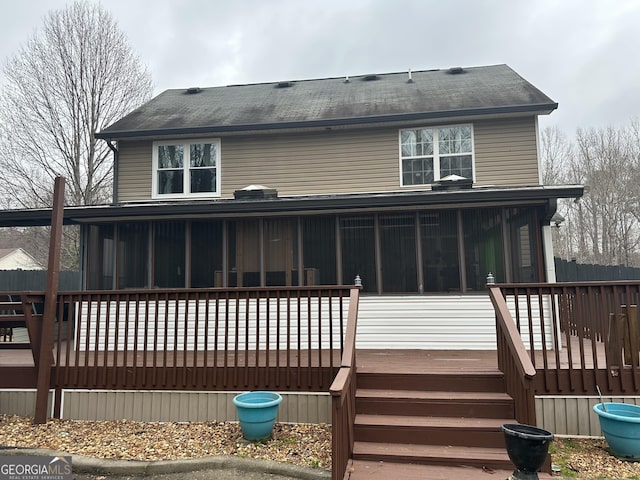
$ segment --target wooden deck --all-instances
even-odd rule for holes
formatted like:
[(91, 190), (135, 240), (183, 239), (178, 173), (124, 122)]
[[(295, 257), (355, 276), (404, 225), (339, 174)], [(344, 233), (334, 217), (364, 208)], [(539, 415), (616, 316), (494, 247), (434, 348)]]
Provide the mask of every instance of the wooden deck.
[[(348, 480), (386, 480), (395, 478), (405, 480), (450, 480), (454, 479), (475, 480), (503, 479), (509, 478), (514, 470), (497, 470), (488, 468), (456, 467), (437, 465), (423, 465), (362, 461), (356, 460), (351, 463), (348, 470), (349, 474)], [(546, 473), (540, 472), (538, 475), (540, 480), (546, 480), (554, 477)]]
[[(327, 391), (340, 363), (340, 351), (316, 350), (226, 351), (174, 351), (148, 352), (131, 350), (114, 352), (98, 352), (76, 351), (63, 341), (60, 345), (61, 355), (54, 348), (54, 358), (61, 366), (55, 367), (52, 383), (62, 388), (188, 389), (218, 390), (267, 388), (285, 391)], [(570, 336), (570, 345), (565, 345), (557, 352), (553, 350), (529, 352), (537, 373), (533, 383), (534, 392), (539, 395), (569, 394), (574, 395), (596, 394), (596, 385), (609, 394), (630, 394), (637, 376), (630, 366), (611, 372), (607, 369), (606, 349), (604, 342)], [(436, 371), (444, 373), (460, 371), (477, 372), (498, 370), (496, 351), (478, 350), (357, 350), (357, 372), (383, 369), (391, 373), (406, 374)], [(34, 388), (29, 385), (35, 381), (31, 350), (0, 350), (0, 388)], [(21, 341), (26, 334), (16, 329), (13, 341)]]
[(369, 371), (383, 371), (387, 373), (423, 373), (431, 371), (445, 372), (468, 371), (484, 371), (497, 370), (497, 359), (495, 351), (471, 350), (389, 350), (357, 350), (357, 372), (362, 373)]
[[(556, 354), (556, 350), (547, 350), (546, 355), (546, 364), (549, 369), (555, 369), (558, 364), (560, 369), (567, 369), (571, 366), (572, 369), (591, 369), (606, 368), (606, 357), (605, 344), (602, 342), (593, 342), (589, 339), (581, 339), (573, 334), (570, 338), (570, 345), (564, 345)], [(538, 369), (545, 365), (545, 357), (544, 352), (538, 350), (533, 357), (534, 366)], [(579, 354), (583, 351), (583, 355)]]
[[(371, 367), (385, 367), (392, 371), (411, 373), (424, 371), (425, 367), (440, 370), (480, 370), (497, 368), (497, 360), (495, 351), (476, 350), (406, 350), (388, 349), (386, 350), (358, 350), (358, 370), (364, 370)], [(579, 355), (574, 354), (582, 348), (584, 352), (586, 368), (606, 368), (605, 345), (601, 342), (597, 342), (594, 356), (592, 342), (587, 339), (581, 341), (577, 336), (571, 336), (572, 361), (569, 362), (569, 348), (565, 347), (560, 350), (557, 357), (555, 351), (547, 351), (546, 360), (549, 368), (556, 368), (557, 359), (561, 369), (568, 369), (570, 364), (573, 369), (582, 369)], [(19, 366), (34, 365), (30, 350), (16, 350), (0, 349), (0, 366), (14, 365)], [(276, 365), (278, 356), (275, 351), (271, 351), (268, 357), (262, 352), (258, 354), (253, 350), (245, 357), (245, 352), (240, 350), (237, 355), (238, 365), (243, 366), (246, 362), (250, 365), (256, 365), (256, 355), (261, 366)], [(225, 354), (221, 352), (208, 352), (198, 351), (198, 366), (210, 365), (224, 363)], [(146, 358), (147, 363), (153, 363), (154, 352), (128, 351), (127, 356), (129, 362), (139, 364)], [(95, 356), (94, 352), (79, 352), (79, 356), (71, 359), (68, 365), (91, 365)], [(182, 350), (175, 355), (173, 351), (167, 354), (167, 365), (173, 366), (174, 356), (178, 365), (182, 364), (185, 359), (192, 360), (195, 353), (191, 351), (187, 352), (187, 358)], [(545, 364), (543, 351), (536, 351), (532, 359), (536, 367)], [(14, 342), (24, 341), (26, 329), (15, 329)], [(112, 366), (115, 357), (112, 352), (98, 352), (98, 357), (107, 356)], [(308, 365), (309, 357), (304, 349), (299, 357), (302, 365)], [(125, 353), (120, 350), (117, 354), (116, 365), (123, 365)], [(330, 362), (330, 357), (327, 351), (322, 352), (322, 363), (327, 366)], [(319, 358), (317, 351), (311, 356), (312, 366), (318, 366)], [(227, 363), (236, 357), (236, 352), (226, 352)], [(156, 363), (163, 358), (163, 353), (155, 353)], [(9, 346), (10, 342), (0, 340), (0, 344)], [(340, 356), (334, 351), (334, 363)], [(287, 352), (279, 352), (280, 360)], [(297, 352), (292, 358), (297, 362)], [(67, 347), (63, 342), (62, 350)]]
[[(358, 350), (358, 369), (366, 369), (372, 366), (385, 366), (391, 370), (399, 371), (421, 371), (426, 367), (442, 370), (458, 370), (463, 369), (480, 370), (497, 367), (496, 351), (475, 350), (409, 350), (385, 349), (387, 350)], [(576, 336), (571, 336), (571, 349), (565, 347), (560, 350), (556, 359), (556, 351), (547, 351), (546, 360), (550, 368), (555, 368), (557, 359), (559, 360), (560, 368), (567, 369), (570, 365), (575, 369), (581, 368), (580, 356), (575, 353), (583, 349), (585, 358), (586, 368), (602, 368), (606, 367), (605, 346), (603, 342), (596, 342), (595, 357), (592, 342), (587, 339), (581, 340)], [(0, 365), (34, 365), (30, 350), (16, 350), (0, 349)], [(13, 342), (21, 342), (26, 340), (26, 329), (15, 329)], [(86, 358), (93, 358), (93, 352), (80, 352), (79, 362), (73, 361), (68, 364), (84, 365)], [(533, 359), (535, 367), (545, 363), (543, 351), (536, 351)], [(137, 359), (153, 359), (153, 352), (135, 352)], [(212, 366), (216, 354), (210, 350), (207, 354), (207, 363)], [(255, 364), (257, 353), (251, 352), (247, 360), (251, 365)], [(198, 354), (200, 365), (204, 365), (205, 352), (199, 350)], [(276, 365), (276, 352), (272, 351), (269, 356), (271, 365)], [(258, 361), (265, 365), (268, 357), (260, 353)], [(324, 351), (322, 359), (324, 364), (328, 364), (329, 360), (328, 352)], [(245, 358), (244, 351), (238, 351), (238, 359), (242, 363)], [(308, 363), (308, 355), (303, 355), (300, 360), (304, 366)], [(224, 358), (223, 352), (218, 352), (218, 365)], [(178, 363), (184, 356), (183, 351), (178, 351)], [(227, 358), (235, 358), (235, 352), (227, 352)], [(0, 343), (9, 346), (12, 342), (4, 341), (0, 337)], [(169, 366), (174, 355), (172, 351), (168, 356)], [(570, 350), (574, 352), (571, 363), (568, 358)], [(118, 358), (124, 359), (124, 352), (119, 351)], [(129, 351), (128, 356), (132, 362), (133, 351)], [(317, 352), (315, 356), (312, 361), (317, 362)], [(192, 358), (194, 351), (187, 353)], [(63, 343), (62, 349), (66, 349), (66, 343)], [(118, 360), (117, 364), (121, 364), (122, 360)], [(286, 352), (280, 352), (281, 357)], [(104, 355), (103, 351), (98, 355)], [(339, 358), (338, 354), (333, 358)], [(156, 357), (161, 356), (159, 352)]]

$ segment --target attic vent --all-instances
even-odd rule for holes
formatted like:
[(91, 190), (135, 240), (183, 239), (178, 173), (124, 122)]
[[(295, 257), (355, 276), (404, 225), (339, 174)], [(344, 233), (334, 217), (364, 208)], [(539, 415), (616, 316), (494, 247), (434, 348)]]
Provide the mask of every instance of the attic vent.
[(432, 190), (435, 191), (458, 190), (467, 189), (471, 189), (473, 185), (473, 179), (462, 177), (458, 175), (453, 174), (443, 178), (432, 185)]
[(288, 81), (284, 81), (276, 84), (276, 88), (286, 88), (291, 87), (293, 86), (293, 82)]
[(234, 198), (237, 200), (251, 200), (270, 199), (274, 199), (278, 197), (277, 190), (267, 187), (260, 185), (250, 185), (242, 189), (234, 191)]
[(461, 67), (452, 67), (448, 69), (448, 73), (451, 74), (460, 74), (465, 72), (465, 70)]
[(201, 92), (203, 90), (199, 87), (191, 87), (186, 90), (187, 95), (188, 94), (196, 94)]
[(363, 81), (375, 81), (380, 79), (381, 78), (377, 75), (373, 74), (374, 75), (367, 75), (362, 78)]

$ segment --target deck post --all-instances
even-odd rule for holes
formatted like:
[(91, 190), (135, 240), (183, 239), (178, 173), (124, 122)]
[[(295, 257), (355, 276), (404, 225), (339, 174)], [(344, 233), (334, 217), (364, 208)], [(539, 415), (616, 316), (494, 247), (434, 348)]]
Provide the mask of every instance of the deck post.
[(39, 424), (45, 423), (47, 419), (47, 412), (48, 396), (51, 380), (51, 374), (54, 327), (57, 300), (60, 264), (60, 257), (63, 217), (64, 205), (64, 177), (55, 178), (48, 262), (48, 267), (44, 309), (42, 321), (40, 348), (38, 353), (37, 378), (37, 387), (34, 423)]

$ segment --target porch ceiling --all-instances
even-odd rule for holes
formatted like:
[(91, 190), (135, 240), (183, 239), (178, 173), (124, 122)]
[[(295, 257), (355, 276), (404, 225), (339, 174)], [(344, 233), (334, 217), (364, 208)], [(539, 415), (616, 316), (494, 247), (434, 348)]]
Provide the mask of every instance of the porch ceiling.
[[(559, 186), (479, 187), (469, 189), (436, 191), (414, 191), (282, 197), (272, 199), (246, 200), (227, 199), (188, 201), (133, 203), (111, 205), (77, 206), (66, 207), (64, 211), (64, 224), (74, 224), (160, 218), (188, 218), (229, 217), (299, 214), (314, 214), (334, 212), (351, 212), (381, 210), (444, 208), (483, 206), (549, 205), (550, 216), (555, 212), (555, 201), (559, 198), (577, 198), (582, 196), (584, 188), (578, 185)], [(51, 225), (51, 209), (0, 210), (0, 227)]]

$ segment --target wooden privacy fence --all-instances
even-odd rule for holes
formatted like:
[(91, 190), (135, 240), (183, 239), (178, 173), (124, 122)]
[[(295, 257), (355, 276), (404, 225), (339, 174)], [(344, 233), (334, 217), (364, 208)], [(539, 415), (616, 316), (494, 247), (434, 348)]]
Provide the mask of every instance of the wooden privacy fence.
[(595, 282), (540, 284), (502, 284), (497, 286), (513, 323), (516, 327), (531, 362), (538, 373), (535, 383), (536, 393), (596, 394), (596, 384), (604, 392), (612, 394), (635, 394), (640, 392), (640, 372), (637, 304), (640, 300), (640, 281), (627, 282)]

